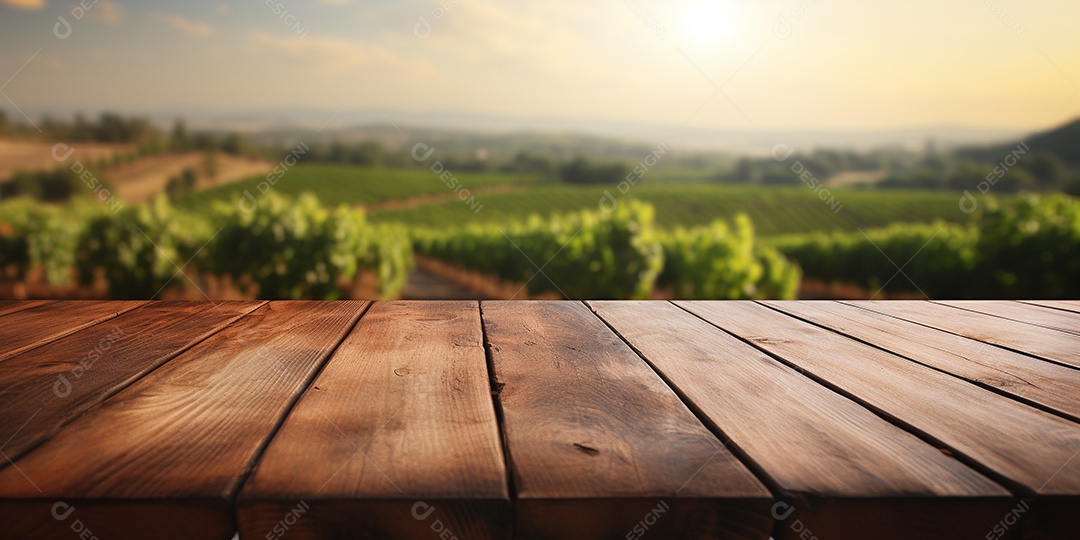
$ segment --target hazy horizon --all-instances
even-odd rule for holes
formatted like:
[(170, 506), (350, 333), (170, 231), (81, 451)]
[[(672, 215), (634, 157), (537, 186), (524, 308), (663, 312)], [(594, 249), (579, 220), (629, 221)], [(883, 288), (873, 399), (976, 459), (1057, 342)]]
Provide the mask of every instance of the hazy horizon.
[(610, 132), (625, 126), (662, 126), (692, 132), (861, 132), (951, 126), (1001, 132), (1032, 132), (1080, 117), (1080, 44), (1071, 38), (1070, 21), (1080, 14), (1080, 5), (1023, 5), (994, 0), (961, 6), (914, 2), (902, 6), (876, 2), (840, 4), (811, 0), (743, 5), (732, 2), (679, 2), (669, 6), (636, 0), (591, 5), (449, 0), (399, 3), (326, 0), (308, 4), (278, 0), (246, 4), (97, 1), (84, 10), (78, 3), (43, 0), (0, 0), (0, 77), (1, 107), (33, 117), (43, 111), (197, 112), (241, 116), (258, 111), (338, 111), (305, 122), (324, 125), (355, 115), (396, 124), (448, 126), (446, 119), (494, 119), (527, 129), (550, 118), (555, 130), (595, 124)]

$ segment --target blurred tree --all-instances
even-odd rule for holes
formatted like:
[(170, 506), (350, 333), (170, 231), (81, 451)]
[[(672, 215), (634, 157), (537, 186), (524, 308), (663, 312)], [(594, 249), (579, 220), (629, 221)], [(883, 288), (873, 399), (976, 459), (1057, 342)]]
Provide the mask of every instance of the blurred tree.
[(990, 166), (970, 161), (965, 161), (957, 165), (956, 171), (949, 178), (947, 182), (948, 188), (957, 191), (970, 190), (974, 190), (979, 183), (983, 181), (991, 171)]
[(219, 158), (217, 150), (209, 150), (205, 152), (202, 165), (203, 174), (208, 178), (213, 179), (217, 178), (219, 171)]
[(748, 158), (741, 158), (737, 160), (730, 176), (730, 180), (735, 183), (758, 183), (761, 179), (761, 173), (752, 161)]
[(8, 196), (25, 196), (49, 202), (63, 202), (68, 200), (79, 191), (81, 182), (76, 173), (65, 167), (61, 167), (52, 170), (38, 171), (17, 171), (7, 185), (5, 192)]
[(96, 139), (95, 128), (81, 113), (75, 115), (74, 124), (68, 139), (74, 141), (92, 141)]
[(625, 164), (619, 163), (598, 164), (593, 163), (583, 156), (578, 156), (570, 162), (560, 167), (559, 172), (560, 178), (565, 182), (575, 184), (608, 184), (615, 185), (624, 180), (629, 169)]
[(221, 151), (235, 156), (248, 155), (253, 152), (251, 143), (241, 134), (234, 132), (230, 132), (225, 137), (221, 145)]
[(197, 174), (195, 170), (189, 167), (184, 169), (179, 175), (174, 176), (169, 179), (166, 185), (166, 192), (170, 197), (174, 197), (193, 192), (197, 182)]
[(549, 177), (554, 176), (558, 168), (553, 160), (550, 156), (541, 154), (533, 154), (526, 151), (518, 151), (512, 160), (501, 167), (504, 172), (537, 172)]
[(1006, 172), (995, 184), (995, 189), (1002, 193), (1012, 193), (1035, 188), (1036, 184), (1035, 180), (1029, 172), (1019, 167), (1014, 167)]
[(191, 143), (184, 121), (181, 119), (177, 119), (174, 124), (169, 139), (169, 150), (177, 152), (182, 152), (191, 148)]
[(1068, 179), (1068, 171), (1059, 157), (1051, 153), (1045, 152), (1036, 152), (1026, 158), (1023, 162), (1024, 168), (1033, 176), (1035, 185), (1041, 188), (1052, 189), (1059, 187)]
[(1071, 196), (1080, 198), (1080, 175), (1074, 177), (1065, 183), (1065, 187), (1064, 189), (1065, 193), (1071, 195)]
[(196, 132), (191, 138), (191, 148), (198, 150), (220, 150), (221, 144), (216, 135), (205, 132)]
[(335, 163), (346, 163), (348, 160), (348, 150), (342, 142), (335, 141), (330, 146), (326, 154), (326, 160)]
[[(759, 178), (758, 182), (764, 185), (792, 185), (801, 183), (802, 181), (799, 175), (798, 168), (794, 171), (790, 167), (780, 163), (770, 163), (759, 173)], [(807, 169), (819, 179), (824, 180), (821, 176), (816, 175), (814, 170)]]
[(382, 145), (377, 141), (372, 140), (361, 143), (352, 150), (349, 161), (354, 164), (368, 166), (383, 166), (384, 150)]

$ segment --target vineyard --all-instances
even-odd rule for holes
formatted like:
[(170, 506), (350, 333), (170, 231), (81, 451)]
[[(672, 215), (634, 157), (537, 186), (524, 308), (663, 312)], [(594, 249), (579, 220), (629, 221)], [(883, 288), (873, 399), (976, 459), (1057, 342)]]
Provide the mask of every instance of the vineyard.
[[(517, 174), (491, 173), (477, 173), (450, 171), (454, 180), (444, 179), (429, 168), (405, 169), (387, 169), (341, 165), (301, 164), (288, 169), (281, 174), (271, 173), (273, 191), (294, 198), (304, 193), (312, 193), (323, 205), (370, 205), (428, 195), (454, 195), (463, 190), (474, 190), (497, 185), (532, 183), (534, 178)], [(235, 203), (247, 191), (256, 196), (261, 193), (260, 184), (267, 182), (267, 176), (256, 176), (242, 181), (202, 191), (177, 199), (177, 206), (186, 209), (199, 209), (217, 200)]]
[[(768, 187), (679, 182), (678, 171), (658, 173), (652, 184), (635, 185), (624, 197), (615, 186), (597, 185), (579, 186), (544, 182), (537, 176), (515, 173), (453, 171), (452, 187), (428, 168), (406, 169), (385, 169), (315, 164), (293, 166), (275, 181), (273, 191), (292, 197), (312, 192), (323, 205), (362, 205), (370, 208), (369, 221), (383, 223), (401, 223), (411, 227), (442, 228), (471, 223), (504, 224), (524, 219), (533, 214), (545, 216), (583, 210), (598, 210), (607, 190), (618, 201), (634, 198), (654, 205), (657, 226), (663, 228), (708, 226), (717, 219), (732, 220), (739, 212), (749, 215), (758, 234), (765, 237), (808, 232), (855, 232), (859, 229), (882, 228), (896, 222), (930, 222), (938, 219), (960, 224), (970, 222), (970, 216), (959, 211), (957, 194), (937, 191), (833, 189), (832, 196), (840, 207), (838, 212), (806, 187)], [(180, 209), (199, 210), (217, 200), (236, 203), (246, 191), (257, 196), (266, 177), (257, 177), (183, 196), (175, 202)], [(461, 192), (475, 198), (477, 204), (462, 204)], [(394, 203), (420, 198), (423, 204), (403, 205)], [(507, 185), (528, 189), (497, 190)], [(378, 206), (390, 203), (385, 210)]]
[(768, 243), (786, 256), (798, 262), (806, 276), (832, 282), (856, 283), (871, 290), (919, 292), (933, 298), (1080, 298), (1080, 202), (1064, 195), (1042, 198), (1026, 198), (990, 203), (969, 225), (961, 226), (942, 222), (918, 225), (893, 225), (883, 229), (854, 233), (829, 235), (818, 233), (780, 237)]
[(799, 282), (799, 272), (774, 250), (756, 245), (749, 219), (740, 214), (732, 228), (721, 222), (702, 228), (664, 233), (655, 228), (653, 206), (635, 201), (627, 201), (612, 212), (590, 211), (554, 215), (547, 219), (537, 217), (507, 226), (471, 224), (457, 230), (416, 233), (415, 250), (425, 255), (460, 265), (472, 270), (526, 283), (529, 294), (554, 293), (570, 298), (649, 298), (657, 288), (681, 297), (725, 299), (748, 298), (793, 298)]
[(263, 298), (337, 298), (345, 295), (349, 281), (366, 272), (377, 277), (380, 296), (396, 297), (413, 263), (407, 233), (401, 227), (368, 224), (363, 212), (343, 207), (327, 210), (308, 194), (293, 201), (270, 192), (251, 213), (223, 202), (200, 214), (176, 210), (162, 197), (149, 204), (126, 207), (115, 213), (102, 206), (78, 200), (63, 208), (22, 200), (0, 204), (0, 265), (7, 280), (24, 280), (31, 269), (42, 269), (50, 286), (91, 285), (101, 276), (107, 283), (107, 296), (114, 298), (157, 298), (163, 291), (203, 273), (230, 277), (246, 295)]
[[(646, 201), (627, 198), (605, 211), (594, 207), (540, 216), (541, 211), (595, 194), (595, 190), (556, 186), (534, 186), (525, 193), (491, 194), (479, 219), (448, 227), (443, 218), (468, 207), (459, 201), (429, 205), (416, 210), (384, 212), (379, 221), (349, 206), (327, 207), (313, 193), (291, 198), (271, 191), (244, 204), (214, 196), (195, 206), (191, 197), (174, 206), (166, 198), (114, 210), (82, 197), (62, 206), (17, 199), (0, 204), (0, 282), (19, 282), (35, 272), (52, 286), (102, 287), (112, 298), (149, 298), (205, 275), (224, 278), (246, 298), (338, 298), (351, 296), (359, 278), (374, 279), (378, 297), (397, 297), (412, 270), (414, 253), (505, 282), (525, 284), (528, 294), (580, 298), (795, 298), (802, 276), (830, 283), (856, 284), (870, 291), (921, 293), (936, 298), (1076, 297), (1080, 292), (1080, 203), (1069, 197), (989, 199), (981, 212), (956, 224), (941, 220), (918, 224), (897, 224), (889, 221), (942, 215), (967, 216), (954, 208), (957, 200), (926, 193), (843, 191), (844, 211), (837, 215), (801, 190), (686, 185), (634, 191)], [(407, 227), (384, 218), (416, 211), (439, 227)], [(415, 170), (397, 193), (416, 193), (423, 188)], [(381, 194), (366, 190), (368, 201), (395, 195), (384, 181)], [(326, 180), (319, 165), (296, 170)], [(704, 209), (732, 218), (706, 222)], [(829, 224), (811, 223), (822, 210), (832, 217)], [(791, 229), (816, 231), (774, 236)], [(505, 215), (507, 221), (493, 224), (486, 220)], [(756, 237), (764, 226), (766, 241)]]
[(731, 229), (722, 223), (695, 230), (664, 233), (655, 228), (652, 206), (630, 200), (613, 212), (585, 211), (542, 219), (538, 217), (504, 227), (475, 225), (448, 231), (414, 231), (411, 238), (401, 226), (368, 223), (363, 212), (345, 207), (326, 209), (310, 194), (293, 200), (270, 193), (250, 212), (219, 201), (206, 213), (185, 212), (158, 198), (152, 204), (131, 206), (116, 213), (83, 200), (62, 208), (22, 200), (0, 204), (0, 263), (9, 279), (24, 279), (32, 268), (42, 268), (50, 285), (63, 286), (75, 281), (86, 287), (103, 277), (109, 298), (149, 298), (181, 283), (178, 274), (228, 276), (246, 296), (266, 298), (337, 298), (345, 295), (345, 283), (364, 271), (377, 276), (381, 296), (396, 296), (412, 266), (412, 244), (422, 254), (503, 279), (527, 283), (530, 294), (549, 292), (574, 298), (648, 298), (658, 288), (672, 294), (705, 298), (741, 298), (792, 297), (798, 285), (798, 271), (772, 249), (756, 245), (748, 219), (741, 215)]
[[(656, 223), (661, 228), (708, 226), (717, 219), (731, 220), (739, 213), (747, 214), (755, 226), (757, 234), (766, 237), (793, 233), (847, 231), (884, 227), (895, 222), (928, 222), (939, 219), (955, 223), (967, 223), (971, 218), (958, 210), (958, 195), (953, 193), (912, 191), (834, 190), (831, 195), (843, 206), (838, 213), (810, 190), (802, 187), (762, 187), (707, 184), (670, 185), (639, 185), (631, 189), (623, 200), (633, 198), (653, 205), (656, 210)], [(406, 223), (413, 226), (440, 228), (467, 223), (504, 224), (535, 214), (543, 216), (580, 210), (599, 210), (605, 190), (614, 195), (620, 194), (614, 187), (594, 186), (540, 185), (527, 190), (488, 194), (483, 197), (483, 210), (477, 213), (458, 201), (448, 201), (415, 208), (372, 212), (372, 221)]]

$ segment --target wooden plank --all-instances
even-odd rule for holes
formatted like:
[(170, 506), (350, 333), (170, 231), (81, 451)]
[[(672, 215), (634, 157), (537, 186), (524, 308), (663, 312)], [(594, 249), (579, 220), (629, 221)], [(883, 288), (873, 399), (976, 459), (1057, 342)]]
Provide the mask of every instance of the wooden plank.
[[(206, 302), (166, 302), (156, 301), (104, 323), (80, 331), (67, 338), (41, 346), (30, 353), (16, 356), (0, 364), (0, 401), (6, 405), (0, 410), (0, 441), (7, 441), (0, 449), (10, 459), (16, 459), (60, 430), (62, 426), (183, 351), (259, 306), (263, 302), (222, 302), (210, 307)], [(0, 469), (8, 464), (6, 460), (0, 463)]]
[(689, 313), (669, 303), (597, 301), (588, 304), (659, 371), (730, 443), (777, 485), (786, 505), (776, 513), (783, 515), (789, 507), (798, 512), (787, 517), (781, 528), (789, 532), (796, 519), (819, 538), (979, 538), (996, 524), (1009, 505), (1008, 492), (990, 480), (854, 402), (830, 390)]
[(0, 316), (7, 315), (49, 303), (51, 301), (45, 300), (32, 300), (18, 301), (12, 300), (10, 301), (0, 301)]
[[(107, 400), (101, 407), (74, 420), (52, 438), (0, 472), (0, 520), (12, 537), (71, 539), (71, 519), (78, 519), (99, 538), (231, 538), (234, 531), (232, 502), (241, 481), (289, 407), (359, 317), (366, 302), (271, 302), (183, 353)], [(75, 515), (65, 522), (54, 518), (53, 509), (57, 500), (75, 506)]]
[(1026, 304), (1014, 301), (940, 301), (936, 303), (975, 312), (992, 315), (1001, 318), (1075, 334), (1080, 334), (1080, 315)]
[[(985, 470), (1019, 494), (1065, 498), (1080, 505), (1080, 459), (1074, 459), (1080, 452), (1080, 425), (1009, 399), (954, 377), (794, 318), (753, 302), (678, 302), (684, 307), (712, 323), (771, 353), (891, 419), (912, 432), (918, 433), (969, 463)], [(1046, 521), (1050, 514), (1037, 499), (1023, 521)], [(1071, 530), (1080, 529), (1080, 513), (1069, 518)], [(963, 314), (961, 310), (935, 306)]]
[(764, 303), (776, 309), (826, 327), (854, 338), (999, 392), (1052, 411), (1080, 422), (1080, 370), (1034, 359), (1028, 356), (954, 334), (933, 329), (901, 319), (835, 302), (773, 301)]
[(1021, 302), (1026, 304), (1039, 306), (1076, 313), (1080, 313), (1080, 300), (1060, 300), (1056, 301), (1042, 300), (1022, 300)]
[(580, 302), (486, 302), (481, 305), (503, 420), (504, 435), (516, 496), (516, 535), (529, 538), (638, 538), (640, 532), (656, 538), (687, 537), (768, 538), (770, 523), (770, 493), (694, 416), (657, 374)]
[(478, 302), (381, 302), (372, 307), (336, 352), (276, 435), (240, 497), (238, 515), (241, 538), (272, 538), (275, 526), (294, 509), (301, 508), (304, 515), (288, 528), (289, 537), (317, 538), (346, 537), (415, 538), (438, 537), (442, 529), (459, 538), (507, 538), (511, 535), (512, 515), (498, 425), (490, 390)]
[(1080, 336), (1054, 330), (1036, 327), (983, 314), (960, 310), (923, 301), (845, 301), (845, 303), (864, 309), (885, 314), (1020, 352), (1075, 367), (1080, 367)]
[(0, 362), (16, 355), (112, 318), (143, 305), (145, 301), (58, 301), (47, 303), (4, 316), (3, 323), (0, 327)]

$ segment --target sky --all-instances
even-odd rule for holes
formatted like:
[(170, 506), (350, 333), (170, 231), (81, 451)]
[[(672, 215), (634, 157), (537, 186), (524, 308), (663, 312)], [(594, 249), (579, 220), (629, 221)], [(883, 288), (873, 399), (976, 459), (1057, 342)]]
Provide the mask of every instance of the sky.
[(908, 1), (768, 0), (759, 1), (553, 0), (251, 0), (243, 2), (81, 0), (0, 0), (0, 107), (15, 117), (17, 110), (230, 111), (305, 109), (317, 116), (340, 111), (380, 111), (392, 122), (393, 111), (408, 111), (422, 118), (426, 111), (519, 118), (556, 117), (725, 130), (803, 129), (867, 130), (936, 125), (1035, 130), (1080, 117), (1080, 39), (1075, 38), (1080, 2), (997, 0)]

